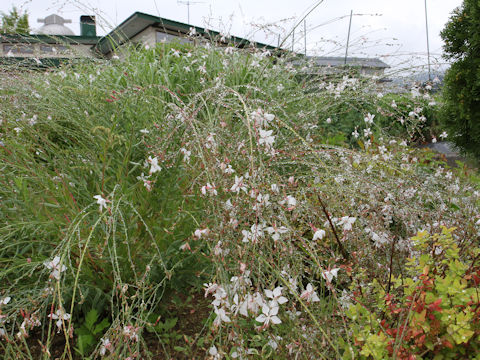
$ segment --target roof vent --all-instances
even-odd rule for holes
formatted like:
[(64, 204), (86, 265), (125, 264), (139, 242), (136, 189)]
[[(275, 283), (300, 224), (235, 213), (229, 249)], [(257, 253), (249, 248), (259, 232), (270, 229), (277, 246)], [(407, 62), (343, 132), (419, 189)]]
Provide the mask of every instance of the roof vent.
[(63, 25), (66, 23), (70, 23), (73, 21), (65, 19), (58, 15), (52, 14), (43, 19), (38, 19), (37, 21), (45, 24), (37, 30), (37, 34), (52, 35), (63, 35), (70, 36), (74, 35), (73, 31), (67, 27)]
[(82, 15), (80, 18), (80, 35), (84, 37), (96, 37), (96, 23), (95, 16), (89, 15)]

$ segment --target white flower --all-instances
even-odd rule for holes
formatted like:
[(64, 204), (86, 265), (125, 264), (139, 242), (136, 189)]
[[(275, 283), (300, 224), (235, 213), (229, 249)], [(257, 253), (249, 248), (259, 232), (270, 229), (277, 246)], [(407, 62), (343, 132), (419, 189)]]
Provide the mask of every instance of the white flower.
[(248, 243), (252, 236), (253, 235), (249, 232), (251, 231), (243, 230), (242, 231), (243, 238), (242, 241), (244, 243)]
[(203, 235), (207, 236), (209, 234), (209, 230), (210, 229), (206, 228), (201, 230), (199, 229), (195, 230), (194, 235), (196, 238), (201, 239)]
[(192, 27), (190, 27), (189, 32), (189, 34), (187, 35), (191, 36), (195, 36), (196, 34), (196, 28)]
[(323, 239), (326, 234), (325, 230), (321, 229), (318, 229), (314, 234), (312, 241), (315, 241), (319, 239)]
[(138, 333), (139, 328), (131, 325), (129, 325), (123, 327), (123, 331), (122, 334), (127, 337), (131, 340), (134, 340), (136, 343), (139, 340)]
[(191, 248), (188, 242), (186, 242), (180, 246), (179, 249), (180, 250), (184, 251), (189, 250), (191, 250)]
[(273, 350), (277, 350), (278, 346), (278, 342), (276, 341), (281, 341), (282, 339), (282, 337), (278, 336), (276, 336), (275, 339), (269, 339), (269, 342), (268, 340), (267, 345), (271, 347)]
[(207, 184), (202, 187), (201, 190), (202, 194), (205, 195), (206, 195), (208, 191), (209, 195), (216, 195), (218, 194), (214, 183), (213, 185), (207, 182)]
[(224, 308), (215, 308), (214, 311), (217, 315), (213, 323), (215, 327), (217, 327), (223, 322), (227, 323), (231, 322), (231, 320), (227, 314)]
[(364, 119), (365, 123), (370, 124), (372, 124), (375, 117), (375, 115), (373, 115), (369, 113), (368, 113), (366, 117)]
[(338, 299), (339, 304), (341, 305), (343, 309), (348, 309), (352, 304), (351, 300), (351, 296), (346, 289), (343, 289), (341, 296)]
[(94, 198), (95, 199), (97, 200), (97, 204), (99, 204), (99, 211), (102, 211), (103, 208), (107, 209), (107, 204), (108, 200), (104, 199), (101, 195), (95, 195)]
[(322, 271), (321, 275), (329, 284), (333, 279), (335, 277), (337, 277), (338, 271), (341, 269), (339, 268), (334, 268), (334, 269)]
[(355, 217), (351, 217), (345, 216), (344, 218), (343, 216), (337, 224), (337, 226), (343, 225), (343, 227), (344, 231), (348, 231), (352, 229), (352, 226), (356, 219)]
[(250, 239), (254, 243), (255, 243), (261, 238), (264, 236), (264, 225), (266, 224), (253, 224), (251, 227), (251, 231), (243, 230), (242, 231), (243, 238), (242, 242), (247, 243), (248, 243)]
[(265, 144), (265, 146), (266, 148), (270, 148), (273, 144), (275, 140), (275, 136), (272, 136), (273, 130), (264, 130), (260, 129), (259, 132), (260, 140), (259, 138), (259, 143), (260, 145)]
[(277, 184), (272, 184), (271, 187), (271, 191), (275, 193), (279, 193), (279, 188)]
[(257, 210), (262, 206), (268, 207), (271, 204), (269, 200), (270, 199), (270, 195), (268, 194), (265, 195), (259, 194), (258, 195), (256, 198), (257, 202), (258, 203), (253, 206), (253, 210)]
[(235, 171), (230, 164), (228, 164), (225, 169), (224, 172), (224, 173), (229, 174), (233, 174)]
[(326, 119), (326, 123), (329, 124), (333, 121), (332, 120), (330, 117)]
[(184, 148), (181, 148), (180, 151), (184, 156), (184, 160), (187, 164), (188, 162), (189, 164), (191, 153), (192, 152)]
[(270, 227), (266, 228), (267, 231), (270, 235), (271, 233), (272, 238), (274, 241), (278, 241), (280, 239), (280, 235), (288, 232), (289, 231), (287, 227), (283, 226), (282, 226), (278, 228), (276, 227)]
[(289, 301), (286, 297), (282, 296), (282, 293), (283, 287), (278, 286), (280, 287), (276, 287), (273, 291), (267, 289), (265, 290), (265, 294), (268, 298), (272, 299), (271, 304), (275, 306), (281, 305)]
[(208, 149), (215, 149), (217, 145), (214, 137), (215, 135), (215, 133), (209, 133), (209, 134), (206, 139), (205, 147)]
[(442, 138), (442, 140), (448, 137), (448, 134), (444, 131), (445, 132), (441, 132), (443, 133), (438, 136), (441, 138)]
[(5, 305), (9, 303), (11, 299), (12, 298), (8, 296), (2, 299), (0, 299), (0, 305)]
[(432, 136), (432, 140), (431, 141), (432, 143), (436, 143), (437, 141), (436, 137), (434, 136)]
[(356, 138), (356, 140), (359, 136), (359, 134), (356, 128), (355, 129), (352, 133), (352, 136)]
[(172, 49), (172, 55), (175, 57), (180, 57), (180, 51), (176, 49)]
[(367, 128), (363, 130), (364, 132), (364, 137), (368, 137), (372, 135), (373, 134), (370, 128)]
[(217, 349), (215, 345), (214, 345), (210, 347), (209, 351), (209, 355), (211, 355), (212, 356), (214, 360), (221, 359), (221, 355), (219, 354)]
[(285, 197), (284, 200), (279, 202), (280, 205), (282, 205), (286, 204), (288, 210), (292, 210), (296, 207), (297, 203), (297, 200), (292, 196), (289, 195)]
[(205, 297), (206, 297), (211, 293), (215, 293), (219, 287), (219, 285), (215, 283), (204, 283), (205, 291)]
[(109, 339), (104, 339), (102, 338), (101, 340), (100, 355), (103, 356), (105, 355), (107, 350), (112, 351), (112, 345)]
[(58, 280), (60, 279), (60, 274), (66, 270), (67, 269), (65, 265), (59, 266), (60, 264), (60, 260), (61, 260), (59, 256), (55, 256), (53, 260), (44, 262), (44, 266), (48, 269), (52, 270), (51, 276)]
[(262, 127), (269, 127), (271, 122), (275, 119), (275, 115), (268, 113), (264, 113), (262, 109), (261, 110), (260, 108), (255, 111), (251, 113), (250, 117), (254, 120), (255, 126)]
[(49, 314), (48, 317), (54, 320), (58, 320), (56, 322), (56, 326), (58, 327), (59, 331), (62, 327), (63, 322), (69, 320), (71, 316), (67, 313), (61, 308), (59, 308), (56, 312), (55, 314)]
[(239, 177), (235, 176), (235, 182), (233, 186), (231, 187), (230, 191), (234, 192), (239, 193), (240, 190), (242, 190), (246, 193), (247, 193), (247, 189), (243, 182), (243, 176)]
[(161, 171), (162, 169), (158, 164), (158, 158), (156, 157), (152, 158), (149, 156), (147, 161), (151, 166), (151, 168), (149, 172), (151, 174)]
[(279, 309), (278, 305), (276, 303), (270, 302), (270, 304), (264, 304), (262, 307), (262, 314), (259, 315), (256, 319), (256, 321), (261, 322), (262, 322), (264, 327), (265, 327), (269, 326), (270, 322), (274, 324), (280, 324), (281, 322), (280, 318), (277, 316)]
[(311, 283), (309, 283), (306, 288), (302, 293), (300, 296), (300, 298), (305, 300), (309, 303), (310, 302), (319, 302), (320, 300)]
[(395, 100), (392, 100), (391, 107), (393, 108), (397, 108), (397, 104), (396, 104)]
[(141, 176), (137, 176), (137, 180), (143, 181), (143, 183), (148, 192), (152, 190), (152, 182), (153, 181), (149, 180), (149, 176), (145, 176), (144, 173), (141, 173)]
[(279, 84), (278, 86), (277, 84), (277, 91), (280, 92), (284, 90), (284, 88), (283, 84)]
[(151, 132), (147, 129), (143, 129), (139, 131), (141, 132), (139, 133), (146, 134), (150, 133)]

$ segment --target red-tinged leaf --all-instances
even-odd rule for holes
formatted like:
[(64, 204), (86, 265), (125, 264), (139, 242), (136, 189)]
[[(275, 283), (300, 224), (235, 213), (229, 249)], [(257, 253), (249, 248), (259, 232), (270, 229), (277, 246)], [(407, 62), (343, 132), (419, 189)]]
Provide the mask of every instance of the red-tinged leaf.
[(439, 299), (429, 305), (428, 304), (428, 309), (433, 312), (434, 311), (442, 312), (442, 308), (439, 305), (441, 304), (442, 300), (440, 297)]
[(475, 284), (475, 285), (479, 285), (480, 283), (480, 277), (474, 274), (473, 276), (473, 280)]
[(453, 345), (447, 340), (443, 340), (442, 344), (450, 349), (453, 349)]

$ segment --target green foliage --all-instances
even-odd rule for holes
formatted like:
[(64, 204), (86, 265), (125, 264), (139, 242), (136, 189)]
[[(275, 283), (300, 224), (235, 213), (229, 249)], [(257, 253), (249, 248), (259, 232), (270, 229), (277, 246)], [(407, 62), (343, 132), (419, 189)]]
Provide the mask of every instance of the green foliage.
[(441, 34), (442, 38), (445, 42), (444, 50), (446, 58), (455, 61), (446, 74), (443, 92), (444, 104), (442, 111), (443, 121), (452, 141), (463, 150), (472, 154), (478, 158), (480, 157), (480, 112), (480, 3), (476, 0), (464, 0), (462, 6), (456, 9)]
[[(0, 295), (14, 299), (1, 308), (10, 347), (16, 346), (24, 312), (50, 325), (41, 341), (51, 350), (58, 329), (71, 337), (73, 327), (78, 352), (87, 355), (95, 344), (94, 357), (104, 353), (113, 358), (126, 358), (138, 353), (148, 357), (152, 338), (167, 350), (194, 354), (187, 349), (198, 344), (204, 355), (212, 341), (221, 354), (281, 358), (303, 357), (307, 352), (314, 358), (340, 358), (337, 336), (350, 343), (333, 294), (357, 283), (365, 283), (373, 273), (378, 284), (385, 284), (390, 238), (407, 238), (439, 218), (463, 225), (463, 238), (472, 239), (476, 191), (466, 179), (457, 179), (444, 169), (429, 166), (434, 160), (405, 145), (417, 130), (431, 121), (420, 116), (430, 110), (420, 96), (377, 94), (376, 84), (365, 78), (322, 79), (324, 86), (319, 90), (317, 81), (297, 82), (296, 71), (284, 59), (267, 56), (265, 52), (227, 51), (223, 49), (159, 44), (154, 48), (125, 49), (122, 57), (67, 66), (43, 74), (30, 74), (15, 82), (15, 92), (0, 98), (2, 176), (0, 190)], [(171, 297), (214, 282), (226, 290), (215, 294), (217, 309), (222, 302), (228, 318), (209, 317), (209, 294), (188, 311), (179, 313), (185, 297)], [(240, 310), (240, 304), (262, 296), (267, 302), (266, 290), (280, 287), (288, 301), (278, 308), (278, 325), (257, 320), (264, 308)], [(380, 356), (388, 355), (387, 338), (370, 323), (369, 341)], [(394, 262), (394, 277), (402, 273), (408, 251), (404, 249)], [(71, 320), (57, 323), (44, 318), (52, 308), (55, 314), (69, 313)], [(339, 276), (327, 285), (322, 269), (335, 269)], [(363, 151), (346, 148), (345, 144), (362, 140)], [(315, 229), (324, 228), (324, 236), (313, 241)], [(189, 330), (199, 324), (205, 336)], [(355, 140), (351, 134), (356, 128), (361, 135)], [(320, 207), (319, 196), (325, 201), (325, 212)], [(242, 181), (246, 188), (233, 190)], [(330, 225), (324, 216), (332, 215)], [(373, 132), (364, 136), (366, 127)]]
[(87, 355), (92, 349), (102, 335), (104, 330), (110, 326), (110, 323), (107, 318), (103, 318), (100, 322), (99, 314), (96, 309), (91, 309), (86, 315), (83, 322), (78, 329), (75, 330), (77, 337), (77, 346), (76, 351), (82, 356)]
[(2, 12), (0, 20), (0, 33), (15, 34), (29, 34), (30, 30), (28, 18), (28, 13), (21, 13), (14, 5), (8, 14)]
[[(418, 355), (423, 358), (444, 359), (464, 358), (468, 354), (478, 354), (480, 350), (480, 315), (478, 311), (480, 300), (477, 290), (480, 279), (480, 268), (473, 262), (468, 263), (460, 258), (460, 249), (453, 236), (455, 228), (448, 229), (443, 226), (442, 233), (430, 235), (424, 231), (412, 238), (419, 255), (407, 261), (404, 275), (393, 279), (389, 293), (377, 281), (373, 282), (370, 295), (359, 296), (355, 305), (349, 307), (347, 314), (354, 324), (353, 329), (355, 344), (355, 351), (358, 357), (364, 359), (411, 359)], [(480, 253), (479, 248), (474, 248), (470, 255), (476, 259)], [(351, 351), (348, 347), (345, 353), (348, 359)]]

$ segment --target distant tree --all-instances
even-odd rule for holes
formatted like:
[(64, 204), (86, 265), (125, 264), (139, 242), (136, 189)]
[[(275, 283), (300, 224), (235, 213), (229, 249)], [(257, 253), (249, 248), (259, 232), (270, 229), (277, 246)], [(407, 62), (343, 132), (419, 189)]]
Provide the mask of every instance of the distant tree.
[(449, 133), (451, 140), (464, 151), (471, 153), (480, 159), (480, 0), (464, 0), (462, 5), (453, 11), (452, 15), (440, 35), (445, 43), (444, 48), (444, 57), (453, 62), (445, 77), (443, 90), (444, 102), (442, 113), (443, 122)]
[(28, 34), (30, 31), (29, 25), (28, 16), (27, 12), (22, 14), (14, 5), (8, 14), (1, 13), (0, 19), (1, 23), (0, 28), (0, 33), (19, 34)]

